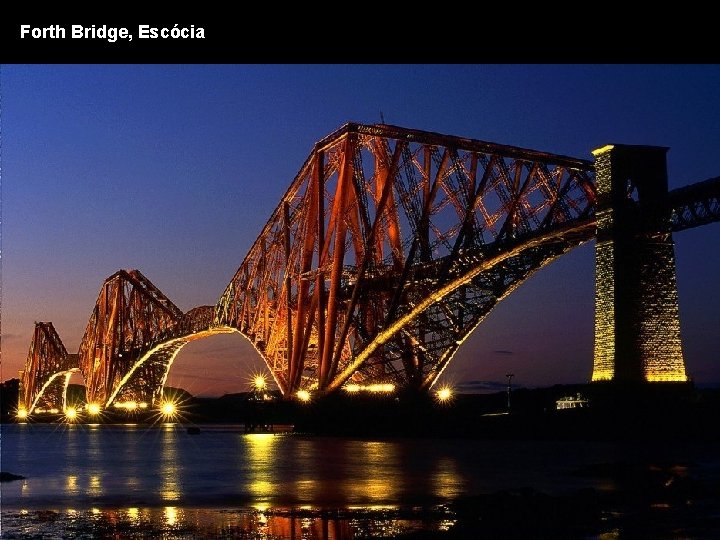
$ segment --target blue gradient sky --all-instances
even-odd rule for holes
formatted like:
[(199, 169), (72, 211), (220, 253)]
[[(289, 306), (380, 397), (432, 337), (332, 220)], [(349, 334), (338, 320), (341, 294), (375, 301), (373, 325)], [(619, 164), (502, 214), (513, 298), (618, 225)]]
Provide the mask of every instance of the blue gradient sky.
[[(669, 146), (668, 160), (671, 189), (720, 174), (720, 66), (184, 66), (4, 65), (1, 72), (3, 228), (2, 379), (14, 377), (25, 361), (35, 321), (53, 321), (69, 352), (76, 352), (103, 280), (120, 268), (138, 268), (183, 310), (215, 303), (316, 141), (349, 120), (365, 123), (379, 122), (381, 110), (388, 123), (588, 158), (592, 149), (612, 142)], [(587, 244), (545, 268), (498, 307), (465, 344), (443, 376), (452, 381), (502, 381), (510, 370), (518, 384), (528, 386), (587, 381), (591, 373), (593, 329), (593, 244)], [(720, 382), (720, 359), (716, 348), (720, 331), (719, 224), (676, 234), (678, 281), (685, 353), (689, 373), (701, 384)], [(168, 380), (197, 394), (214, 395), (246, 389), (248, 372), (261, 369), (259, 358), (241, 336), (220, 336), (189, 345), (177, 358)]]

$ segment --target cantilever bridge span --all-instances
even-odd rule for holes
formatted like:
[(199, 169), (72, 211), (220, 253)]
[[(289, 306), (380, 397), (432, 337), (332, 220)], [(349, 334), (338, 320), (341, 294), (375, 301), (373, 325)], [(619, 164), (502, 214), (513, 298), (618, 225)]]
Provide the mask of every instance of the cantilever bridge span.
[[(525, 149), (385, 125), (348, 124), (317, 143), (215, 306), (200, 307), (184, 314), (137, 271), (120, 271), (105, 281), (80, 346), (77, 365), (86, 380), (88, 401), (106, 406), (131, 401), (156, 402), (174, 357), (186, 342), (220, 332), (241, 332), (261, 354), (281, 391), (288, 397), (299, 390), (334, 391), (350, 382), (361, 385), (385, 383), (421, 390), (431, 388), (464, 340), (498, 302), (541, 267), (596, 235), (596, 209), (601, 208), (606, 216), (609, 197), (597, 192), (594, 162)], [(671, 232), (720, 219), (719, 178), (672, 192), (655, 209), (667, 240)], [(61, 355), (60, 347), (40, 349), (34, 340), (22, 378), (24, 407), (35, 407)], [(629, 191), (626, 200), (638, 204)]]

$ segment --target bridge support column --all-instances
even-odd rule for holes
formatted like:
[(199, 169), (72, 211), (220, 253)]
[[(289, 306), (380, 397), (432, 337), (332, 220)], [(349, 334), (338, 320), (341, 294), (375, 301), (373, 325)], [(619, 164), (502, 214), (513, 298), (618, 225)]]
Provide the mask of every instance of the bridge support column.
[(593, 382), (606, 380), (631, 383), (658, 381), (687, 381), (681, 346), (674, 249), (666, 203), (667, 190), (666, 148), (622, 145), (610, 145), (594, 151), (598, 197), (596, 212), (597, 218), (595, 323)]

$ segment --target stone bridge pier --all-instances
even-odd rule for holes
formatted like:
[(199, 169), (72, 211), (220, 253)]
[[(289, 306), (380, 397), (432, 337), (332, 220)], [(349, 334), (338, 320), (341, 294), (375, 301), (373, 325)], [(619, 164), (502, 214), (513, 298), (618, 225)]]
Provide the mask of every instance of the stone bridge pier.
[(608, 145), (593, 152), (596, 162), (597, 208), (595, 331), (593, 381), (612, 381), (626, 383), (657, 382), (685, 382), (687, 378), (681, 343), (674, 246), (670, 224), (666, 159), (667, 148), (646, 146)]

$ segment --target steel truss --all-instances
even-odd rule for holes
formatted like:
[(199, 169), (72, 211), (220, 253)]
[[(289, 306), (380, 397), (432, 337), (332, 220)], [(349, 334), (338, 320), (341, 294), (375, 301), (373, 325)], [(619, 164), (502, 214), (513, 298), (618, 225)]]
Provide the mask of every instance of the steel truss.
[(65, 391), (70, 375), (77, 370), (77, 355), (69, 355), (54, 327), (51, 322), (36, 322), (33, 336), (24, 368), (20, 373), (19, 408), (29, 414), (36, 408), (51, 410), (56, 409), (60, 410), (64, 409)]
[(673, 190), (667, 195), (670, 209), (670, 216), (671, 230), (675, 232), (694, 227), (720, 221), (720, 177), (718, 177)]
[[(594, 165), (588, 161), (496, 144), (385, 125), (348, 124), (317, 143), (217, 303), (182, 312), (137, 270), (120, 270), (104, 281), (77, 355), (68, 355), (51, 323), (37, 323), (25, 370), (21, 375), (21, 403), (29, 411), (40, 398), (57, 407), (62, 379), (78, 367), (85, 378), (88, 402), (106, 406), (125, 401), (156, 403), (175, 355), (190, 340), (237, 330), (248, 338), (262, 356), (283, 393), (290, 396), (300, 389), (333, 391), (350, 382), (362, 385), (387, 384), (421, 390), (431, 387), (465, 339), (497, 303), (543, 265), (596, 235)], [(667, 215), (673, 231), (720, 220), (720, 179), (716, 178), (670, 192)]]
[(79, 367), (85, 379), (88, 403), (95, 403), (108, 406), (116, 399), (120, 400), (153, 402), (161, 392), (173, 354), (168, 355), (168, 351), (183, 346), (176, 340), (187, 333), (193, 334), (208, 328), (212, 320), (212, 306), (196, 308), (185, 314), (164, 295), (139, 270), (121, 270), (106, 279), (102, 286), (79, 349)]
[(595, 192), (591, 162), (567, 157), (396, 127), (348, 124), (317, 144), (226, 289), (217, 306), (215, 323), (234, 327), (247, 336), (263, 356), (285, 395), (301, 389), (336, 390), (347, 382), (370, 384), (382, 382), (422, 389), (431, 387), (463, 340), (497, 302), (544, 263), (593, 236)]

